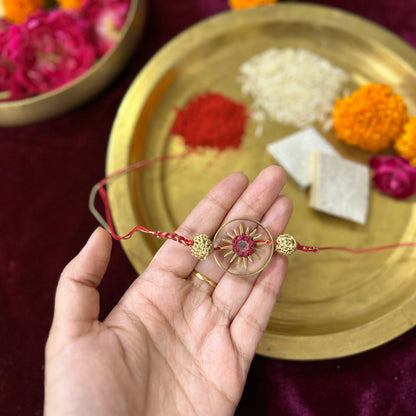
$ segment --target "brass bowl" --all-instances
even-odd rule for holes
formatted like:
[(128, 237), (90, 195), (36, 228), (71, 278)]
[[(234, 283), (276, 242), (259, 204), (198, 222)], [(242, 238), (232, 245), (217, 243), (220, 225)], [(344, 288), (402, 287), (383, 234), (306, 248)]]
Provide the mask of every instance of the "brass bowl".
[[(133, 82), (120, 107), (113, 126), (107, 157), (107, 175), (136, 162), (168, 154), (182, 153), (185, 149), (182, 141), (171, 136), (170, 130), (175, 118), (175, 107), (182, 108), (191, 98), (208, 90), (222, 93), (238, 101), (251, 102), (235, 80), (238, 67), (253, 55), (271, 47), (303, 47), (328, 59), (351, 74), (351, 92), (360, 85), (373, 81), (387, 83), (405, 99), (410, 115), (416, 115), (416, 53), (412, 47), (386, 29), (359, 17), (333, 8), (299, 3), (279, 3), (275, 6), (219, 14), (196, 25), (176, 37), (153, 57)], [(298, 252), (290, 257), (288, 273), (257, 353), (273, 357), (302, 360), (340, 357), (367, 350), (392, 339), (416, 324), (416, 250), (411, 247), (354, 256), (348, 253), (325, 251), (316, 254)], [(293, 127), (267, 121), (262, 138), (255, 137), (255, 126), (249, 123), (241, 148), (219, 152), (209, 149), (200, 154), (193, 154), (182, 159), (154, 165), (114, 180), (109, 187), (110, 206), (118, 233), (123, 235), (139, 224), (154, 230), (173, 232), (193, 207), (215, 183), (232, 171), (244, 171), (252, 180), (262, 168), (274, 163), (265, 150), (267, 144), (295, 131)], [(314, 211), (308, 205), (308, 196), (289, 178), (283, 191), (294, 202), (294, 212), (287, 229), (302, 244), (322, 246), (333, 245), (361, 248), (406, 241), (416, 241), (416, 205), (414, 201), (399, 201), (371, 190), (369, 220), (365, 226), (356, 224)], [(162, 242), (154, 237), (138, 233), (123, 243), (123, 248), (138, 273), (143, 271)], [(365, 163), (370, 155), (339, 142), (330, 131), (324, 134), (344, 157)]]
[(140, 38), (145, 23), (146, 5), (146, 0), (132, 0), (126, 21), (117, 44), (82, 75), (64, 86), (46, 93), (20, 100), (0, 102), (0, 126), (4, 127), (11, 126), (20, 126), (42, 121), (62, 114), (86, 102), (109, 84), (121, 70), (131, 56)]

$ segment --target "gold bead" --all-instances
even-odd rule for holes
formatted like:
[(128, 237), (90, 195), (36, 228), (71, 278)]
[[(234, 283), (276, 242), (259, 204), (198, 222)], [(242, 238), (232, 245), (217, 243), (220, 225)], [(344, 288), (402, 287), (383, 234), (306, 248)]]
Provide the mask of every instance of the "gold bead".
[(297, 247), (297, 243), (295, 239), (292, 235), (288, 234), (282, 234), (277, 237), (275, 244), (275, 251), (280, 254), (285, 255), (287, 256), (292, 254), (296, 251)]
[(213, 243), (209, 237), (205, 234), (198, 234), (193, 240), (193, 244), (191, 247), (191, 254), (195, 257), (200, 260), (204, 260), (205, 259), (212, 253), (214, 248)]

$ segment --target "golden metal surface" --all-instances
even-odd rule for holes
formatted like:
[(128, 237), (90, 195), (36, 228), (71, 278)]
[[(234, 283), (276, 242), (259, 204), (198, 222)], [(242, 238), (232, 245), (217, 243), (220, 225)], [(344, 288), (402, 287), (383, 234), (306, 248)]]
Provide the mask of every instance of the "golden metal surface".
[(217, 284), (217, 283), (208, 278), (204, 275), (194, 270), (191, 274), (198, 278), (199, 279), (209, 284), (211, 287), (216, 288)]
[(20, 126), (42, 121), (62, 114), (86, 102), (109, 84), (122, 69), (134, 51), (140, 38), (144, 26), (146, 11), (146, 0), (131, 0), (131, 6), (119, 40), (116, 46), (95, 63), (92, 67), (81, 76), (59, 89), (43, 94), (25, 99), (7, 102), (0, 102), (0, 126)]
[[(107, 174), (140, 160), (164, 154), (181, 153), (184, 149), (181, 139), (171, 137), (169, 133), (175, 114), (174, 107), (183, 107), (188, 100), (207, 90), (220, 92), (235, 99), (249, 103), (251, 99), (243, 96), (235, 79), (238, 66), (255, 54), (271, 47), (303, 47), (321, 55), (349, 72), (352, 80), (351, 90), (367, 82), (385, 82), (405, 98), (410, 114), (416, 115), (416, 53), (411, 47), (390, 32), (359, 17), (331, 8), (297, 3), (224, 13), (192, 27), (167, 44), (147, 65), (132, 84), (121, 105), (112, 130), (107, 162)], [(416, 249), (401, 248), (394, 250), (361, 255), (327, 251), (316, 254), (297, 252), (290, 257), (288, 273), (265, 334), (258, 348), (258, 354), (287, 359), (319, 359), (339, 357), (361, 352), (388, 341), (414, 326), (416, 319)], [(254, 125), (250, 123), (241, 149), (219, 152), (211, 150), (147, 168), (139, 173), (117, 179), (110, 186), (110, 203), (119, 234), (124, 234), (137, 224), (172, 232), (192, 208), (216, 182), (232, 171), (244, 171), (252, 180), (263, 167), (274, 163), (265, 150), (266, 144), (293, 132), (294, 128), (270, 122), (266, 125), (262, 139), (254, 137)], [(368, 224), (362, 226), (317, 212), (308, 207), (308, 193), (300, 190), (290, 178), (283, 191), (294, 201), (294, 213), (287, 229), (302, 245), (345, 245), (358, 248), (415, 240), (416, 211), (414, 201), (397, 201), (372, 190)], [(162, 242), (148, 235), (137, 235), (122, 244), (131, 262), (138, 272), (142, 272)], [(343, 156), (357, 161), (366, 162), (370, 155), (340, 143), (329, 133), (325, 135)]]

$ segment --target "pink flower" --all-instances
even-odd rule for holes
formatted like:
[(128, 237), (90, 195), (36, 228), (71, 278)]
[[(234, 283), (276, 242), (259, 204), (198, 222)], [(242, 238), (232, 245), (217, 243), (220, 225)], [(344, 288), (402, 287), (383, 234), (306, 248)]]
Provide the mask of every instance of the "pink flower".
[[(0, 94), (5, 92), (7, 93), (6, 96), (8, 96), (9, 87), (11, 78), (13, 73), (13, 64), (8, 60), (0, 53)], [(0, 51), (4, 51), (9, 40), (9, 29), (11, 24), (4, 19), (0, 19)], [(3, 97), (0, 95), (0, 101)]]
[(12, 100), (46, 92), (59, 87), (78, 77), (94, 64), (96, 56), (89, 25), (74, 12), (70, 13), (59, 9), (50, 11), (41, 9), (32, 15), (21, 25), (14, 25), (10, 27), (8, 41), (2, 52), (3, 58), (12, 63), (15, 69), (9, 88)]
[(122, 27), (123, 27), (127, 17), (130, 5), (130, 0), (85, 0), (80, 12), (82, 17), (92, 25), (95, 31), (95, 40), (98, 56), (102, 56), (111, 49), (119, 40)]
[(81, 8), (77, 10), (47, 9), (40, 9), (28, 17), (26, 21), (19, 25), (8, 23), (5, 19), (0, 19), (0, 100), (15, 100), (41, 94), (57, 88), (75, 79), (89, 69), (96, 61), (100, 57), (113, 47), (117, 41), (127, 17), (130, 5), (130, 0), (83, 0)]
[(416, 192), (416, 167), (412, 166), (405, 158), (396, 156), (379, 156), (370, 159), (370, 167), (376, 170), (372, 179), (375, 187), (381, 192), (399, 199), (405, 199), (415, 194)]

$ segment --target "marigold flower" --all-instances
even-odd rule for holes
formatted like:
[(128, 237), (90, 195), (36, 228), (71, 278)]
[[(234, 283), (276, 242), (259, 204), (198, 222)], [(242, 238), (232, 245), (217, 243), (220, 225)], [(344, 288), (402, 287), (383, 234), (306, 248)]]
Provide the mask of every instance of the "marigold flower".
[(76, 9), (80, 8), (84, 0), (56, 0), (57, 3), (64, 9)]
[(229, 4), (231, 8), (231, 9), (235, 10), (247, 8), (250, 8), (262, 5), (270, 5), (275, 3), (279, 0), (229, 0)]
[(404, 130), (400, 137), (394, 142), (394, 147), (398, 154), (410, 161), (412, 165), (416, 166), (416, 117), (410, 117), (404, 127)]
[(20, 23), (26, 20), (27, 16), (40, 8), (44, 7), (44, 0), (3, 0), (3, 5), (5, 12), (5, 18), (10, 21), (14, 23)]
[(407, 108), (405, 103), (401, 96), (392, 93), (392, 87), (382, 84), (370, 84), (361, 87), (351, 95), (343, 99), (338, 99), (333, 110), (333, 128), (338, 139), (367, 151), (377, 152), (388, 147), (402, 133), (404, 125), (408, 119), (407, 114)]

